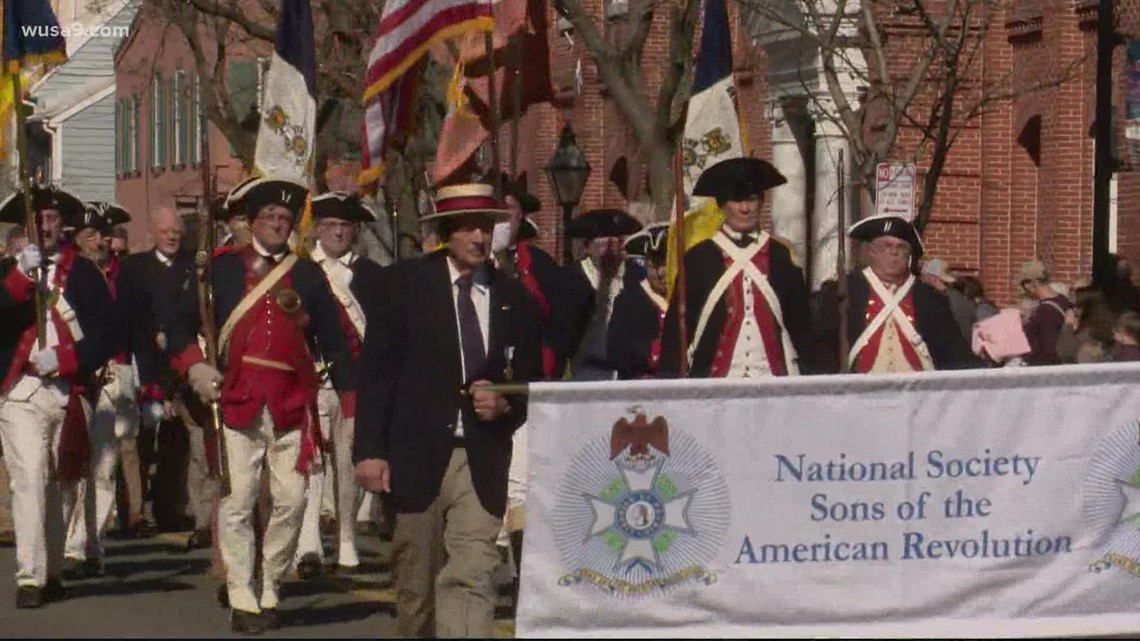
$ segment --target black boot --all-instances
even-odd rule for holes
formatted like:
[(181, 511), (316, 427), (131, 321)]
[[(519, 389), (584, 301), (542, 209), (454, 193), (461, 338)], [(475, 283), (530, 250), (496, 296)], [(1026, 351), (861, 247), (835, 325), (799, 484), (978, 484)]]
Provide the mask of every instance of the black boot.
[(259, 635), (265, 632), (260, 614), (235, 609), (231, 609), (231, 630), (235, 633), (247, 635)]
[(208, 548), (212, 546), (211, 534), (209, 530), (196, 530), (189, 535), (184, 551), (188, 553), (195, 550)]
[(216, 598), (218, 603), (221, 608), (229, 608), (229, 604), (228, 589), (227, 585), (223, 584), (217, 589)]
[(281, 628), (280, 620), (278, 614), (277, 609), (274, 608), (270, 609), (263, 609), (260, 616), (262, 629), (266, 631), (275, 631)]
[(322, 572), (323, 567), (319, 558), (316, 554), (309, 553), (304, 555), (298, 563), (296, 569), (298, 576), (303, 580), (309, 580), (318, 577)]
[(16, 593), (16, 609), (36, 609), (41, 607), (44, 602), (42, 591), (40, 587), (27, 585), (29, 586), (18, 586)]

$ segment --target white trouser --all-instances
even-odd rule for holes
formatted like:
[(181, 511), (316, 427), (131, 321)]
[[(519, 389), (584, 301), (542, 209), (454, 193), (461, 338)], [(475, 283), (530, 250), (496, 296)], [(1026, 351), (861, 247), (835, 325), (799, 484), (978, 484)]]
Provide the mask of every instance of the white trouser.
[[(0, 404), (0, 436), (11, 481), (13, 522), (16, 538), (17, 586), (44, 586), (49, 578), (59, 577), (64, 552), (64, 525), (70, 518), (70, 506), (64, 505), (56, 472), (59, 440), (67, 402), (67, 395), (53, 384), (44, 385), (36, 378), (24, 377)], [(91, 415), (90, 403), (83, 399), (83, 410), (89, 422)]]
[(517, 429), (513, 435), (512, 446), (512, 457), (508, 475), (507, 502), (507, 510), (504, 516), (504, 524), (498, 540), (499, 546), (509, 546), (509, 537), (511, 532), (520, 530), (525, 522), (525, 505), (527, 490), (527, 479), (529, 466), (528, 425), (524, 424)]
[[(324, 556), (320, 530), (320, 518), (325, 495), (330, 494), (335, 497), (338, 534), (338, 565), (345, 567), (355, 567), (359, 565), (356, 541), (354, 517), (362, 499), (362, 493), (356, 482), (351, 454), (354, 430), (354, 420), (343, 418), (337, 393), (330, 389), (321, 389), (318, 399), (322, 434), (326, 441), (331, 441), (332, 447), (321, 470), (310, 475), (307, 491), (305, 513), (296, 558), (298, 562), (305, 554), (316, 554), (323, 564)], [(332, 492), (325, 491), (331, 487)]]
[[(220, 547), (227, 574), (228, 597), (232, 608), (256, 614), (263, 609), (276, 609), (278, 602), (278, 587), (294, 555), (304, 510), (306, 479), (296, 469), (301, 447), (301, 431), (295, 430), (280, 434), (274, 434), (272, 418), (265, 408), (248, 430), (224, 429), (232, 492), (219, 505), (220, 531)], [(253, 515), (259, 494), (262, 469), (267, 463), (272, 510), (264, 535), (262, 575), (263, 579), (260, 603), (254, 592), (255, 534), (253, 527)]]
[(79, 483), (64, 496), (64, 502), (75, 505), (68, 523), (65, 556), (72, 559), (102, 559), (104, 555), (102, 539), (115, 505), (116, 491), (115, 472), (118, 461), (118, 439), (137, 431), (138, 410), (132, 393), (110, 383), (101, 390), (88, 428), (91, 452), (90, 476)]
[(373, 523), (377, 525), (384, 525), (383, 511), (382, 499), (373, 492), (364, 491), (360, 506), (357, 512), (356, 519), (357, 523)]

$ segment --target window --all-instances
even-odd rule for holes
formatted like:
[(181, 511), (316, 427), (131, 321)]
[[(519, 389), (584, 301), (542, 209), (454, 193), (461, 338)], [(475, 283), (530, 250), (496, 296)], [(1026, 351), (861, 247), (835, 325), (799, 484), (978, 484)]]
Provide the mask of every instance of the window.
[(139, 106), (140, 100), (136, 94), (129, 99), (129, 115), (128, 128), (129, 132), (128, 141), (128, 148), (127, 152), (129, 159), (127, 170), (132, 173), (137, 173), (139, 170), (138, 160), (140, 143), (138, 134), (139, 112)]
[(167, 161), (166, 151), (167, 147), (167, 135), (165, 111), (166, 106), (164, 84), (161, 75), (156, 75), (152, 82), (151, 89), (151, 168), (161, 168), (165, 166)]
[[(229, 106), (231, 114), (244, 130), (256, 132), (256, 128), (258, 100), (258, 63), (254, 60), (231, 60), (228, 64), (228, 78)], [(231, 157), (237, 157), (237, 150), (231, 143), (229, 152)]]
[(172, 151), (171, 166), (182, 166), (186, 165), (185, 148), (184, 107), (183, 84), (184, 72), (179, 70), (174, 73), (171, 82), (171, 88), (170, 105), (172, 114), (171, 121), (173, 134), (171, 138)]

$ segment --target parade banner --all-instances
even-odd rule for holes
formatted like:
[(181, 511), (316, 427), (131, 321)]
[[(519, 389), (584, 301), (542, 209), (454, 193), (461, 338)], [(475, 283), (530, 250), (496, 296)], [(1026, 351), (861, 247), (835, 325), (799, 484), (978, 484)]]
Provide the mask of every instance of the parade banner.
[(532, 384), (528, 424), (531, 459), (517, 629), (519, 636), (667, 637), (864, 635), (875, 636), (1043, 636), (1121, 633), (1140, 631), (1140, 366), (1122, 364), (986, 370), (902, 375), (804, 377), (746, 381), (707, 380)]

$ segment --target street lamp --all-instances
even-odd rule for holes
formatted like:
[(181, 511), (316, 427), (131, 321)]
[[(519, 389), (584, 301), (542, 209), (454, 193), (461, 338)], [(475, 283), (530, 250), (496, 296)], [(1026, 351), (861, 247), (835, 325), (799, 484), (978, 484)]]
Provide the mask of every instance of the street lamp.
[(571, 125), (567, 124), (562, 130), (558, 145), (544, 170), (553, 190), (556, 204), (562, 207), (563, 215), (562, 228), (564, 264), (569, 265), (573, 260), (571, 245), (566, 233), (573, 216), (574, 209), (578, 206), (584, 191), (591, 167), (577, 141)]

